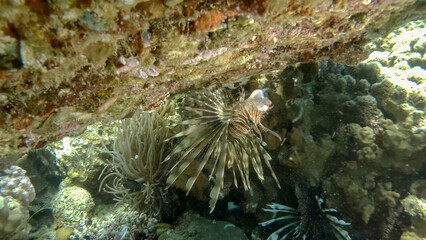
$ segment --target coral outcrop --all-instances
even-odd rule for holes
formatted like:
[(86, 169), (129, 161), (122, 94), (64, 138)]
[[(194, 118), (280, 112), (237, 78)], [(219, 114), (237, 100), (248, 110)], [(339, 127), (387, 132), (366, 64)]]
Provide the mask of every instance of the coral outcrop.
[[(418, 196), (413, 195), (409, 195), (404, 199), (402, 200), (402, 204), (404, 207), (404, 211), (408, 213), (409, 214), (411, 223), (413, 227), (412, 229), (415, 234), (419, 237), (424, 238), (426, 235), (426, 199), (417, 197)], [(406, 232), (405, 235), (409, 235)]]
[[(288, 68), (279, 75), (279, 82), (269, 86), (285, 104), (277, 112), (288, 112), (282, 119), (275, 120), (276, 125), (290, 126), (285, 144), (279, 148), (278, 157), (281, 163), (295, 170), (296, 179), (306, 181), (311, 185), (322, 185), (329, 206), (350, 217), (354, 228), (366, 236), (381, 236), (385, 238), (397, 233), (393, 229), (401, 212), (401, 200), (413, 179), (424, 173), (424, 158), (426, 149), (425, 116), (425, 108), (424, 101), (426, 93), (421, 65), (423, 54), (421, 48), (413, 48), (426, 33), (424, 21), (413, 21), (391, 33), (386, 37), (368, 45), (367, 48), (374, 51), (366, 61), (355, 66), (346, 66), (329, 62), (321, 62), (317, 64), (300, 64)], [(365, 230), (375, 224), (379, 224), (374, 233)], [(279, 85), (283, 86), (281, 91)]]
[(90, 193), (86, 190), (84, 188), (72, 186), (73, 187), (66, 187), (60, 190), (52, 201), (53, 211), (56, 220), (56, 224), (60, 226), (65, 226), (73, 228), (77, 228), (88, 223), (90, 219), (93, 214), (95, 203)]
[(0, 195), (0, 236), (10, 239), (25, 239), (28, 235), (31, 228), (27, 221), (29, 217), (28, 209), (18, 201), (12, 198), (7, 198)]
[(29, 215), (28, 207), (31, 201), (33, 201), (35, 197), (35, 191), (30, 179), (26, 175), (26, 171), (19, 167), (14, 165), (4, 170), (0, 173), (0, 236), (10, 239), (23, 239), (27, 238), (31, 227), (28, 223)]
[(17, 200), (26, 206), (28, 206), (30, 202), (34, 200), (35, 196), (35, 190), (28, 176), (26, 176), (26, 171), (19, 167), (14, 165), (2, 171), (2, 175), (0, 177), (0, 188), (1, 190), (0, 195), (5, 196), (3, 197), (9, 196)]
[(152, 235), (155, 230), (155, 224), (157, 220), (149, 217), (136, 211), (130, 211), (126, 205), (95, 205), (93, 199), (90, 194), (82, 188), (76, 187), (67, 187), (60, 191), (54, 200), (54, 211), (56, 219), (55, 228), (47, 231), (40, 231), (35, 237), (42, 238), (56, 239), (62, 236), (65, 239), (81, 239), (85, 238), (96, 239), (133, 239), (142, 234), (146, 236)]
[(102, 205), (96, 207), (95, 214), (92, 216), (90, 224), (81, 225), (70, 234), (69, 239), (76, 239), (76, 240), (85, 238), (96, 239), (134, 239), (139, 236), (150, 237), (154, 236), (157, 220), (135, 211), (130, 211), (125, 205), (118, 205), (114, 207)]
[[(55, 156), (55, 162), (61, 171), (62, 175), (66, 176), (66, 182), (78, 185), (82, 185), (87, 181), (96, 181), (99, 175), (100, 170), (104, 165), (101, 154), (99, 150), (105, 145), (109, 145), (113, 142), (110, 137), (113, 130), (112, 125), (95, 124), (88, 127), (80, 136), (72, 137), (65, 137), (59, 141), (54, 142), (48, 145), (46, 149)], [(83, 161), (80, 159), (86, 159)]]

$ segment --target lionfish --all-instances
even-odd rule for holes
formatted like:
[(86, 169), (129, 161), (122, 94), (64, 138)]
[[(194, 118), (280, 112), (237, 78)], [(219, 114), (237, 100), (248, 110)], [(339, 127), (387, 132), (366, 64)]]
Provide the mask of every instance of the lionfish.
[[(276, 203), (268, 204), (268, 208), (264, 209), (265, 212), (270, 212), (274, 214), (273, 219), (260, 223), (261, 226), (265, 227), (272, 224), (280, 223), (283, 225), (269, 236), (267, 240), (301, 239), (316, 240), (326, 239), (349, 240), (351, 239), (347, 231), (342, 228), (351, 224), (339, 219), (334, 215), (338, 212), (331, 208), (324, 208), (324, 200), (318, 188), (314, 187), (308, 187), (302, 184), (296, 184), (296, 194), (299, 204), (298, 209)], [(283, 215), (276, 216), (281, 213)]]
[(246, 100), (242, 95), (238, 101), (232, 102), (227, 94), (220, 90), (216, 92), (201, 91), (186, 98), (182, 108), (196, 116), (180, 123), (189, 126), (171, 138), (185, 137), (164, 160), (167, 161), (173, 156), (180, 153), (181, 155), (169, 172), (166, 184), (172, 185), (191, 164), (191, 169), (195, 169), (186, 183), (185, 190), (189, 193), (203, 169), (210, 169), (209, 181), (214, 175), (214, 185), (210, 192), (209, 213), (213, 212), (220, 193), (223, 188), (225, 169), (230, 169), (233, 175), (234, 185), (238, 187), (237, 175), (239, 175), (245, 190), (250, 189), (249, 173), (251, 164), (261, 182), (264, 178), (262, 160), (269, 169), (279, 188), (281, 186), (269, 162), (271, 158), (262, 145), (267, 145), (263, 142), (261, 131), (269, 132), (281, 140), (279, 135), (262, 125), (261, 119), (270, 108), (272, 103), (269, 99), (265, 97), (262, 90), (254, 90)]

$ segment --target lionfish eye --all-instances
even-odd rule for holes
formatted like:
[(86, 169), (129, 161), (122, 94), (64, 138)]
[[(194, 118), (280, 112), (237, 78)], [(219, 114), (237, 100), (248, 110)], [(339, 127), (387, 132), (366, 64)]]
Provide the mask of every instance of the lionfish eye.
[(251, 125), (253, 125), (254, 121), (253, 118), (249, 118), (248, 120), (248, 124)]

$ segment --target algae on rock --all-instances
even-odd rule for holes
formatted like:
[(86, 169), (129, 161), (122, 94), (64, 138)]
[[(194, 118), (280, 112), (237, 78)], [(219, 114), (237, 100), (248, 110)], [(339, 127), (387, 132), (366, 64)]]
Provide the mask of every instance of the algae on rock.
[(159, 236), (159, 240), (173, 239), (180, 240), (212, 240), (221, 239), (244, 240), (248, 239), (242, 230), (234, 225), (228, 222), (220, 221), (212, 221), (193, 213), (185, 213), (182, 218), (182, 223), (176, 228), (172, 230), (168, 230)]

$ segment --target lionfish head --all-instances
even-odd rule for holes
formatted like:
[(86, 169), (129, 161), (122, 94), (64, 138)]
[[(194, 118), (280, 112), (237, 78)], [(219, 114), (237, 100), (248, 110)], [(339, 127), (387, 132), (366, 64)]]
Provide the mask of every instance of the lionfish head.
[(278, 135), (262, 125), (261, 121), (263, 117), (266, 113), (271, 107), (272, 103), (266, 96), (265, 98), (263, 91), (259, 89), (253, 91), (247, 99), (239, 101), (234, 104), (232, 117), (230, 120), (228, 135), (229, 133), (228, 139), (232, 141), (245, 137), (249, 132), (254, 131), (261, 141), (262, 143), (262, 135), (261, 131), (268, 132), (272, 133), (276, 137), (281, 140), (281, 139)]
[(255, 107), (260, 111), (264, 112), (268, 111), (272, 103), (266, 96), (265, 98), (263, 91), (259, 89), (255, 90), (254, 90), (249, 97), (248, 100), (251, 100)]

